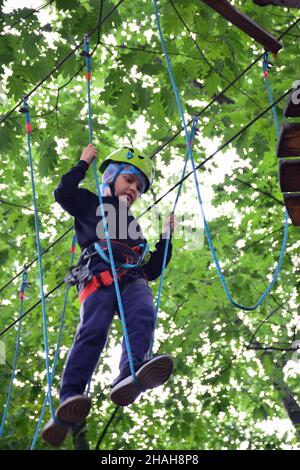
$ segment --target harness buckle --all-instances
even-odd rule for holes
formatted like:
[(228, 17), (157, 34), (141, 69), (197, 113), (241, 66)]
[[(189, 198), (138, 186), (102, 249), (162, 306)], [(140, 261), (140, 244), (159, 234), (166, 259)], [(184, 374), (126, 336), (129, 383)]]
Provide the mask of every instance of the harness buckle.
[(109, 270), (104, 271), (99, 273), (99, 277), (102, 283), (107, 287), (111, 285), (114, 281), (112, 276)]
[(85, 265), (83, 262), (85, 258), (84, 256), (84, 252), (83, 252), (79, 259), (78, 263), (75, 267), (71, 267), (68, 274), (65, 278), (64, 281), (66, 284), (71, 286), (86, 282), (89, 282), (93, 277), (93, 275), (89, 268), (89, 265), (91, 261), (91, 257), (87, 256), (85, 256), (89, 258), (87, 263)]

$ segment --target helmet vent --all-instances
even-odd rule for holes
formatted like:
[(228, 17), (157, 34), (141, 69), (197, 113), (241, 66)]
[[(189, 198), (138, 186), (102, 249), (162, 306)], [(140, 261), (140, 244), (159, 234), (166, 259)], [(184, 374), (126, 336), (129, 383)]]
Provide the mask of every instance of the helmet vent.
[(131, 151), (129, 150), (126, 157), (128, 160), (133, 158), (134, 156), (134, 150)]

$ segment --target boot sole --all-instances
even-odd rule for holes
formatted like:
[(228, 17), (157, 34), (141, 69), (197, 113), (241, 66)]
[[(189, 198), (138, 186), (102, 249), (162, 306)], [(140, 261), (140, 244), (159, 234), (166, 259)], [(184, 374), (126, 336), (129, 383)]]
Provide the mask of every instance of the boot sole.
[(65, 423), (76, 424), (82, 423), (88, 415), (90, 411), (91, 407), (91, 399), (85, 395), (78, 395), (69, 398), (62, 403), (59, 407), (56, 412), (56, 417), (60, 420)]
[(52, 418), (45, 426), (41, 432), (41, 438), (48, 444), (54, 447), (59, 447), (64, 441), (70, 429), (69, 427), (63, 426), (62, 426), (57, 423), (56, 423)]
[[(155, 388), (164, 384), (169, 378), (173, 370), (173, 362), (170, 356), (161, 356), (152, 360), (151, 363), (148, 363), (141, 367), (136, 374), (141, 387), (146, 390)], [(111, 400), (118, 406), (127, 406), (133, 403), (142, 392), (141, 388), (134, 383), (132, 376), (129, 376), (118, 384), (116, 386), (112, 391), (110, 395)]]

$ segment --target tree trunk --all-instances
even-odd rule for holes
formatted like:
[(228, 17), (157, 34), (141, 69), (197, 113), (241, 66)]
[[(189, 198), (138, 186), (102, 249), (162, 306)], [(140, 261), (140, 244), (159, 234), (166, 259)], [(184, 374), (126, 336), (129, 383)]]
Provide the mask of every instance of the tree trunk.
[(282, 400), (286, 411), (296, 430), (299, 437), (300, 439), (300, 408), (294, 397), (287, 386), (284, 387), (284, 388), (280, 390), (283, 394)]
[[(294, 396), (284, 381), (283, 368), (286, 363), (285, 356), (280, 367), (281, 375), (280, 380), (272, 380), (272, 383), (275, 389), (280, 393), (282, 402), (287, 414), (295, 429), (300, 441), (300, 407), (296, 400)], [(270, 349), (269, 351), (264, 351), (261, 355), (257, 355), (263, 366), (263, 356), (267, 354), (272, 358), (275, 367), (279, 367), (279, 361), (276, 363), (273, 352)], [(253, 345), (258, 348), (262, 345), (257, 341), (253, 341)]]
[(253, 0), (254, 3), (260, 6), (275, 5), (290, 8), (300, 8), (300, 0)]
[[(263, 356), (269, 355), (272, 359), (272, 364), (280, 370), (280, 377), (278, 381), (278, 374), (276, 380), (270, 377), (274, 389), (280, 393), (282, 403), (287, 414), (290, 420), (296, 431), (297, 435), (300, 441), (300, 407), (292, 393), (284, 381), (283, 369), (287, 362), (285, 354), (282, 359), (282, 364), (279, 360), (276, 361), (272, 350), (262, 350), (262, 346), (260, 342), (253, 338), (253, 334), (248, 327), (249, 335), (250, 333), (252, 338), (251, 345), (257, 348), (257, 356), (261, 363), (264, 368)], [(245, 326), (244, 322), (240, 319), (236, 319), (234, 323), (237, 325), (241, 325)], [(258, 353), (261, 348), (261, 354)]]

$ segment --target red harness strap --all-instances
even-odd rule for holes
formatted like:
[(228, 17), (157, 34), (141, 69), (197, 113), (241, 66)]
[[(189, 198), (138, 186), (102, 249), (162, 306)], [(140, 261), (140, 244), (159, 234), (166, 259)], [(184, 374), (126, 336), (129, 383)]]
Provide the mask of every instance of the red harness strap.
[[(114, 281), (112, 276), (109, 270), (107, 270), (102, 272), (97, 275), (93, 276), (92, 280), (88, 282), (86, 286), (82, 289), (79, 295), (80, 304), (82, 304), (85, 299), (92, 293), (103, 286), (107, 287), (113, 284)], [(120, 273), (117, 273), (117, 278), (119, 282), (121, 278), (121, 277), (129, 270), (126, 270)]]
[(83, 288), (79, 294), (80, 305), (81, 304), (82, 304), (85, 299), (92, 293), (98, 289), (102, 287), (100, 285), (109, 286), (113, 283), (113, 278), (109, 270), (101, 272), (97, 275), (93, 276), (92, 280)]
[(86, 298), (93, 292), (99, 288), (101, 287), (100, 281), (99, 280), (97, 276), (93, 276), (92, 280), (88, 282), (88, 284), (83, 288), (79, 294), (80, 305), (81, 304), (82, 304), (85, 299)]

